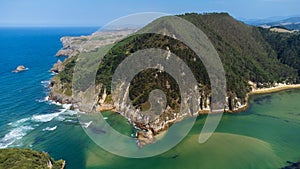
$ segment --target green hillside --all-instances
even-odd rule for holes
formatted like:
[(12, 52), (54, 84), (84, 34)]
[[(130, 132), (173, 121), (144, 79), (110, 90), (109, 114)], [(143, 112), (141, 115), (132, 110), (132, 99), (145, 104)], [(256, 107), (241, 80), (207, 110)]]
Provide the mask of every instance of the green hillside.
[(277, 33), (266, 29), (260, 28), (260, 31), (265, 40), (270, 44), (275, 51), (277, 51), (277, 57), (282, 63), (286, 64), (295, 69), (298, 70), (298, 76), (300, 76), (300, 33)]
[(0, 168), (3, 169), (48, 169), (52, 167), (52, 169), (62, 169), (64, 165), (64, 161), (62, 160), (54, 161), (54, 159), (49, 156), (49, 154), (43, 152), (39, 152), (27, 149), (9, 148), (5, 149), (0, 149)]
[[(216, 49), (222, 61), (226, 73), (227, 83), (227, 92), (231, 99), (236, 97), (240, 98), (242, 103), (245, 102), (246, 93), (250, 91), (249, 80), (257, 83), (262, 87), (270, 86), (276, 82), (297, 83), (299, 78), (298, 74), (299, 64), (288, 59), (293, 58), (298, 61), (300, 55), (291, 55), (287, 53), (281, 53), (281, 44), (295, 44), (293, 47), (299, 51), (298, 39), (293, 37), (297, 35), (290, 34), (290, 38), (281, 38), (279, 42), (273, 42), (272, 37), (282, 35), (279, 33), (269, 32), (257, 27), (249, 26), (236, 20), (226, 13), (198, 14), (192, 13), (178, 16), (191, 22), (206, 34)], [(100, 97), (107, 88), (107, 94), (110, 94), (110, 84), (113, 73), (119, 64), (130, 54), (142, 49), (153, 48), (170, 49), (170, 51), (180, 57), (191, 69), (196, 79), (200, 84), (200, 90), (204, 98), (209, 97), (210, 87), (208, 75), (203, 65), (200, 60), (194, 61), (195, 53), (182, 43), (175, 39), (166, 36), (153, 34), (145, 34), (141, 35), (135, 35), (127, 38), (116, 44), (104, 58), (98, 69), (96, 80), (96, 84), (104, 84), (104, 88), (101, 89)], [(149, 92), (154, 89), (162, 89), (167, 95), (168, 105), (176, 110), (180, 103), (179, 89), (173, 78), (167, 74), (154, 69), (150, 69), (139, 73), (133, 80), (130, 87), (130, 97), (136, 107), (148, 107), (147, 103)], [(67, 95), (70, 95), (71, 87), (72, 74), (75, 63), (76, 57), (71, 57), (65, 64), (65, 69), (56, 76), (56, 83), (60, 83), (61, 91), (68, 91)], [(288, 52), (290, 48), (285, 46), (284, 51)], [(171, 84), (171, 87), (167, 88), (167, 84)], [(228, 108), (233, 109), (232, 104)], [(289, 40), (298, 42), (287, 42)], [(158, 76), (155, 79), (154, 75)]]

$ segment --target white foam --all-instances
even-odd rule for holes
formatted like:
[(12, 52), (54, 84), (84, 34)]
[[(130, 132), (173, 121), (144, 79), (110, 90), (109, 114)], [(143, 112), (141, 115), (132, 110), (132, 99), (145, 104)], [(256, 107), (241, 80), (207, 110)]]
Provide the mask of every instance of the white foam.
[(40, 103), (45, 102), (45, 100), (39, 99), (35, 100)]
[(45, 102), (46, 101), (50, 104), (59, 105), (57, 106), (62, 106), (62, 104), (58, 102), (52, 101), (54, 100), (49, 100), (49, 96), (46, 96), (45, 98)]
[(41, 81), (41, 84), (46, 88), (49, 86), (50, 82), (51, 81), (47, 80), (45, 81)]
[(58, 102), (52, 101), (54, 100), (49, 100), (49, 97), (47, 101), (48, 101), (48, 103), (60, 106), (62, 106), (62, 104)]
[(10, 145), (14, 143), (16, 141), (21, 139), (26, 135), (28, 131), (35, 129), (30, 126), (21, 126), (16, 128), (15, 128), (8, 133), (1, 139), (0, 140), (0, 148), (6, 148)]
[(58, 116), (57, 119), (59, 121), (64, 121), (66, 119), (64, 117), (60, 116)]
[(17, 126), (18, 126), (23, 123), (28, 121), (29, 120), (31, 119), (29, 118), (24, 118), (22, 119), (21, 119), (15, 122), (8, 123), (8, 125), (16, 127)]
[(31, 119), (32, 120), (36, 122), (48, 122), (55, 118), (55, 117), (59, 116), (60, 113), (58, 112), (56, 113), (47, 114), (39, 115), (33, 115)]
[[(49, 122), (55, 118), (62, 121), (66, 118), (59, 115), (72, 115), (77, 114), (77, 112), (69, 110), (71, 106), (71, 104), (65, 104), (61, 106), (65, 109), (60, 109), (60, 111), (58, 112), (47, 114), (38, 114), (34, 115), (31, 117), (21, 119), (7, 124), (13, 127), (15, 127), (1, 139), (0, 140), (0, 148), (5, 148), (12, 144), (16, 141), (22, 139), (28, 132), (29, 131), (34, 129), (32, 126), (39, 126), (39, 123)], [(44, 131), (51, 131), (56, 130), (57, 126), (53, 126), (55, 127), (47, 127), (42, 130)], [(87, 123), (86, 126), (88, 127), (91, 123)], [(46, 97), (45, 100), (48, 100), (49, 97)], [(29, 126), (28, 123), (34, 123)]]
[(88, 128), (92, 123), (92, 121), (88, 121), (90, 122), (84, 123), (81, 125), (85, 128)]
[(43, 102), (51, 102), (49, 100), (49, 96), (47, 96), (43, 99), (39, 99), (35, 101), (42, 103)]
[(65, 109), (70, 109), (72, 105), (73, 104), (64, 104), (61, 106)]
[(102, 118), (105, 120), (106, 120), (109, 118), (107, 117)]
[(72, 116), (77, 114), (78, 112), (70, 110), (65, 111), (63, 114), (66, 115)]
[(59, 112), (47, 114), (37, 115), (33, 115), (31, 119), (32, 120), (36, 122), (48, 122), (57, 117), (61, 114), (65, 112), (66, 111), (68, 110), (66, 109), (60, 109), (61, 111)]
[(53, 131), (57, 129), (57, 126), (53, 126), (55, 127), (47, 127), (42, 130), (43, 131)]
[(65, 122), (76, 123), (78, 122), (74, 120), (65, 120)]

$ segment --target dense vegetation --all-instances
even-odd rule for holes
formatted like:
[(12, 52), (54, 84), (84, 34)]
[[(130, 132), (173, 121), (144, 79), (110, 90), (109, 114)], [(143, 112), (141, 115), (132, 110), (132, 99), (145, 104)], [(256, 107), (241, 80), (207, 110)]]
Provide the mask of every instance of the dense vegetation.
[(285, 25), (284, 26), (285, 28), (291, 30), (300, 30), (300, 24), (298, 23), (293, 23), (295, 24)]
[(286, 64), (295, 69), (298, 70), (298, 76), (300, 76), (300, 33), (279, 33), (273, 32), (269, 30), (261, 28), (260, 31), (266, 40), (278, 54), (277, 57), (282, 63)]
[(182, 17), (193, 23), (203, 31), (209, 38), (218, 52), (223, 64), (226, 74), (228, 90), (237, 94), (237, 96), (242, 98), (248, 90), (247, 85), (247, 81), (251, 80), (251, 81), (259, 83), (266, 83), (281, 82), (288, 79), (292, 83), (295, 77), (294, 70), (280, 63), (277, 58), (277, 52), (271, 48), (271, 46), (264, 39), (259, 31), (259, 28), (246, 25), (236, 20), (224, 12), (223, 14), (209, 14), (205, 15), (191, 14), (183, 15)]
[[(158, 48), (165, 49), (167, 48), (186, 62), (191, 69), (194, 74), (197, 81), (202, 84), (209, 85), (209, 81), (208, 76), (202, 63), (199, 59), (195, 61), (192, 59), (196, 57), (196, 54), (183, 44), (172, 38), (166, 36), (153, 34), (142, 34), (144, 35), (134, 36), (126, 39), (116, 46), (105, 56), (103, 61), (100, 65), (97, 75), (96, 82), (99, 83), (103, 83), (107, 88), (108, 94), (110, 91), (110, 84), (112, 76), (115, 70), (120, 63), (130, 54), (142, 49), (153, 48)], [(149, 69), (141, 72), (132, 80), (130, 90), (129, 96), (133, 102), (134, 106), (141, 107), (143, 103), (148, 100), (149, 91), (150, 92), (154, 89), (159, 89), (163, 91), (167, 94), (167, 102), (169, 106), (175, 109), (180, 102), (179, 88), (174, 79), (168, 74), (164, 72), (161, 72), (157, 69)], [(168, 88), (169, 84), (171, 86)]]
[[(202, 30), (207, 35), (217, 51), (223, 63), (226, 74), (228, 95), (232, 97), (237, 97), (243, 99), (250, 90), (248, 81), (252, 81), (264, 86), (269, 86), (276, 82), (297, 83), (298, 81), (300, 66), (299, 61), (299, 35), (277, 33), (268, 31), (261, 28), (250, 26), (236, 20), (225, 13), (217, 14), (217, 13), (198, 15), (200, 14), (192, 13), (178, 16), (189, 21)], [(201, 61), (199, 60), (194, 61), (195, 53), (182, 43), (172, 38), (161, 35), (151, 34), (145, 34), (141, 35), (135, 35), (118, 42), (108, 53), (104, 58), (98, 69), (96, 80), (97, 84), (102, 83), (107, 89), (108, 95), (110, 91), (110, 84), (113, 73), (119, 64), (130, 54), (142, 49), (153, 48), (169, 49), (173, 53), (180, 57), (189, 66), (200, 85), (200, 89), (205, 97), (210, 91), (210, 86), (207, 73)], [(180, 101), (178, 93), (178, 88), (173, 78), (165, 73), (161, 73), (157, 76), (159, 70), (149, 69), (140, 73), (134, 79), (130, 88), (130, 97), (133, 101), (133, 104), (139, 107), (143, 106), (151, 89), (160, 89), (166, 92), (169, 106), (176, 108)], [(59, 75), (61, 82), (68, 83), (71, 81), (71, 73), (75, 63), (75, 59), (71, 60), (66, 65), (65, 69)]]
[(9, 148), (7, 149), (0, 149), (0, 168), (3, 169), (49, 169), (49, 161), (51, 162), (52, 166), (53, 169), (61, 169), (64, 162), (63, 160), (55, 161), (54, 160), (54, 159), (49, 156), (49, 154), (43, 152), (39, 152), (27, 149)]

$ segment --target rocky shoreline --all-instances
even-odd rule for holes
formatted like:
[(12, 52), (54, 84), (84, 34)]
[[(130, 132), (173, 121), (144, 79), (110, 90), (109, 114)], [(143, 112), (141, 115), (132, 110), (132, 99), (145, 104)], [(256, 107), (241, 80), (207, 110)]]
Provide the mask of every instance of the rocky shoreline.
[[(210, 96), (209, 94), (202, 97), (201, 106), (200, 104), (201, 109), (195, 115), (191, 112), (186, 112), (180, 115), (174, 112), (168, 106), (167, 111), (171, 116), (164, 119), (158, 119), (151, 123), (149, 123), (149, 119), (143, 115), (140, 110), (133, 112), (127, 107), (123, 105), (122, 101), (123, 99), (121, 94), (115, 101), (106, 102), (107, 98), (106, 92), (104, 90), (102, 97), (94, 96), (98, 99), (93, 106), (96, 112), (105, 111), (112, 111), (117, 112), (126, 118), (133, 125), (140, 129), (136, 135), (138, 140), (138, 146), (142, 147), (155, 141), (155, 136), (162, 131), (167, 130), (169, 126), (187, 117), (197, 116), (201, 114), (210, 114)], [(63, 48), (57, 52), (56, 56), (67, 56), (69, 59), (77, 55), (82, 52), (89, 52), (99, 47), (114, 43), (119, 40), (132, 33), (137, 30), (123, 30), (125, 31), (103, 32), (96, 32), (90, 36), (70, 37), (62, 37), (61, 40)], [(295, 88), (300, 88), (300, 84), (295, 85), (291, 84), (274, 84), (273, 87), (265, 88), (258, 88), (256, 83), (248, 82), (252, 90), (242, 99), (235, 96), (228, 96), (226, 99), (226, 104), (224, 110), (227, 113), (236, 113), (244, 111), (248, 108), (248, 103), (250, 95), (269, 93)], [(63, 104), (72, 104), (71, 108), (80, 110), (84, 112), (83, 105), (77, 104), (84, 98), (72, 98), (72, 94), (65, 94), (71, 91), (62, 90), (63, 88), (62, 84), (56, 76), (51, 80), (50, 87), (49, 99)], [(59, 60), (53, 65), (52, 72), (58, 73), (64, 70), (65, 63)], [(98, 86), (98, 91), (102, 88)], [(143, 123), (139, 122), (142, 118)], [(92, 42), (91, 39), (95, 39)]]
[(246, 101), (244, 105), (242, 105), (238, 108), (232, 111), (228, 110), (224, 112), (228, 113), (238, 113), (247, 110), (247, 109), (249, 106), (249, 100), (252, 95), (255, 95), (266, 94), (278, 92), (291, 89), (298, 89), (300, 88), (300, 84), (284, 84), (278, 83), (280, 84), (275, 84), (275, 86), (267, 88), (252, 88), (252, 91), (248, 92), (245, 98)]

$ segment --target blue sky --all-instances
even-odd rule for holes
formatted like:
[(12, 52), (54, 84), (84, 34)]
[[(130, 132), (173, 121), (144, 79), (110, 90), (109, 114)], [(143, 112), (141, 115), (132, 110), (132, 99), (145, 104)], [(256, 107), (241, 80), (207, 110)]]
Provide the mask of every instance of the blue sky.
[(0, 26), (100, 26), (110, 21), (123, 16), (126, 15), (139, 12), (162, 12), (172, 14), (176, 14), (188, 12), (196, 12), (200, 13), (205, 12), (227, 12), (236, 18), (245, 18), (249, 19), (266, 18), (274, 16), (291, 16), (300, 15), (300, 0), (180, 0), (117, 0), (36, 0), (0, 0)]

